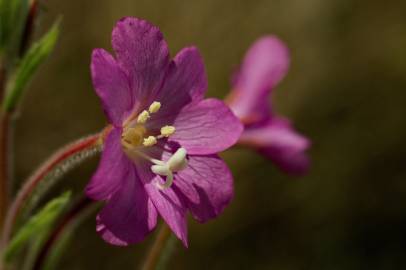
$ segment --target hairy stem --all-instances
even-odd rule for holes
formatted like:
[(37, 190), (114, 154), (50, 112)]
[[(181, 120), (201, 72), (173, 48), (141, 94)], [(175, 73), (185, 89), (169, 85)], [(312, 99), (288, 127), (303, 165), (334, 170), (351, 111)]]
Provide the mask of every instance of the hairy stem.
[(169, 240), (171, 235), (171, 231), (169, 227), (164, 223), (161, 226), (157, 236), (152, 246), (149, 251), (141, 269), (144, 270), (155, 270), (159, 261), (160, 256), (164, 249), (168, 240)]
[(81, 152), (85, 151), (94, 147), (100, 143), (101, 133), (92, 135), (74, 142), (64, 147), (58, 151), (32, 174), (25, 182), (11, 205), (6, 217), (2, 236), (1, 247), (4, 247), (10, 239), (12, 231), (18, 215), (20, 212), (24, 204), (32, 192), (45, 177), (49, 173), (56, 168), (67, 159)]

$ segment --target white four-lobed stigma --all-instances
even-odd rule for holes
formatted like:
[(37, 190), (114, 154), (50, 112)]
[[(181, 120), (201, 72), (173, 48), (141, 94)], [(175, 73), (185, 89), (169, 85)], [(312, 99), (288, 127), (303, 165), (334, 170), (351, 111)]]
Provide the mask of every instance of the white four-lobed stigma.
[(166, 164), (168, 165), (169, 169), (173, 172), (175, 172), (183, 170), (187, 166), (187, 162), (186, 155), (187, 157), (187, 152), (185, 148), (179, 148), (169, 159)]
[(166, 180), (165, 183), (161, 184), (162, 183), (156, 183), (156, 185), (159, 189), (163, 190), (170, 187), (172, 185), (173, 181), (173, 173), (176, 172), (180, 171), (186, 168), (187, 166), (187, 153), (186, 149), (182, 148), (179, 148), (167, 161), (166, 163), (163, 162), (160, 164), (155, 163), (155, 165), (151, 166), (151, 171), (158, 175), (165, 176), (166, 176)]

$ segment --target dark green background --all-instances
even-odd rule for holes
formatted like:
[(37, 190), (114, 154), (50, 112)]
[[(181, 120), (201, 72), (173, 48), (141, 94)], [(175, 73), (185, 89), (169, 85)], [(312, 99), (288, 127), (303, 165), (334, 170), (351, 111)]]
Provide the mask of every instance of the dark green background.
[[(247, 150), (232, 150), (223, 154), (235, 174), (235, 199), (218, 219), (203, 226), (190, 219), (190, 249), (184, 249), (179, 243), (168, 269), (270, 269), (274, 270), (319, 269), (406, 269), (406, 135), (405, 117), (406, 109), (406, 2), (401, 0), (388, 1), (312, 0), (260, 0), (256, 1), (216, 0), (187, 1), (85, 0), (43, 1), (39, 33), (44, 32), (59, 14), (63, 15), (62, 33), (56, 51), (35, 77), (25, 98), (16, 127), (16, 178), (21, 181), (54, 150), (65, 143), (103, 128), (105, 120), (90, 82), (89, 65), (92, 48), (110, 48), (110, 34), (116, 20), (124, 16), (137, 16), (148, 20), (161, 27), (173, 55), (183, 47), (194, 43), (200, 49), (205, 61), (209, 82), (208, 96), (224, 97), (229, 89), (229, 77), (252, 42), (263, 34), (276, 34), (286, 42), (291, 50), (292, 64), (288, 76), (275, 90), (272, 102), (276, 111), (293, 119), (296, 127), (311, 138), (313, 145), (310, 153), (312, 160), (311, 172), (305, 177), (296, 178), (283, 175), (265, 159)], [(155, 235), (151, 235), (145, 243), (128, 248), (118, 248), (105, 244), (94, 232), (95, 221), (93, 216), (76, 232), (59, 269), (135, 269)], [(65, 178), (59, 190), (75, 185), (78, 194), (88, 180), (97, 163), (93, 160)]]

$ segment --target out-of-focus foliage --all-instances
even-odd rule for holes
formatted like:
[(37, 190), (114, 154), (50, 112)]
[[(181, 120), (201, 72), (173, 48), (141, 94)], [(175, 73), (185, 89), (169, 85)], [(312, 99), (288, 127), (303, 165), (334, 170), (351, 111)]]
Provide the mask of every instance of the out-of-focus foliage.
[(0, 0), (0, 54), (1, 56), (4, 52), (4, 56), (14, 55), (19, 49), (19, 41), (20, 41), (24, 25), (26, 21), (26, 15), (28, 11), (29, 1), (27, 0)]
[(56, 43), (59, 34), (59, 30), (60, 20), (57, 21), (52, 27), (39, 41), (35, 42), (24, 56), (18, 66), (14, 76), (11, 79), (10, 85), (8, 87), (6, 97), (3, 103), (3, 110), (8, 111), (14, 110), (18, 103), (21, 98), (28, 83), (36, 71), (39, 66), (49, 55), (52, 51)]
[[(406, 2), (402, 0), (383, 1), (373, 0), (260, 0), (256, 1), (236, 0), (165, 1), (161, 0), (74, 0), (69, 1), (47, 1), (41, 29), (48, 29), (57, 15), (64, 14), (64, 27), (56, 51), (34, 79), (24, 101), (16, 128), (16, 179), (22, 179), (54, 150), (64, 143), (101, 129), (106, 122), (92, 88), (89, 71), (90, 56), (93, 48), (108, 48), (112, 26), (120, 17), (128, 15), (142, 17), (161, 27), (173, 55), (184, 46), (194, 44), (201, 50), (207, 68), (209, 83), (209, 96), (224, 97), (229, 89), (229, 78), (250, 44), (261, 35), (270, 33), (279, 35), (291, 49), (292, 65), (288, 76), (275, 91), (273, 105), (277, 111), (292, 118), (297, 128), (313, 140), (311, 153), (313, 164), (309, 175), (299, 179), (289, 177), (279, 172), (262, 157), (243, 149), (229, 151), (225, 156), (235, 175), (235, 198), (220, 218), (205, 225), (190, 222), (190, 246), (188, 250), (178, 245), (168, 269), (272, 269), (277, 270), (322, 269), (330, 270), (339, 269), (406, 269), (406, 166), (406, 126), (403, 119), (406, 114)], [(95, 220), (91, 217), (75, 234), (59, 266), (58, 270), (119, 269), (135, 268), (154, 236), (149, 237), (143, 244), (124, 249), (106, 245), (95, 232)], [(73, 186), (75, 192), (81, 191), (95, 168), (95, 161), (61, 181), (67, 186)], [(62, 184), (54, 193), (64, 189)]]
[(52, 227), (55, 220), (65, 207), (69, 201), (71, 194), (70, 192), (65, 192), (60, 196), (52, 200), (48, 203), (36, 214), (30, 218), (27, 223), (23, 225), (13, 237), (8, 245), (4, 251), (3, 257), (6, 262), (10, 262), (27, 243), (31, 240), (33, 240), (33, 242), (36, 246), (40, 246), (41, 240), (43, 236), (47, 234)]
[(49, 270), (58, 269), (60, 260), (64, 257), (66, 249), (69, 248), (70, 244), (75, 238), (75, 230), (77, 230), (79, 226), (81, 226), (86, 218), (90, 218), (94, 217), (95, 213), (95, 209), (97, 209), (97, 204), (93, 205), (85, 206), (85, 210), (77, 214), (74, 218), (69, 220), (69, 222), (65, 224), (64, 228), (59, 236), (56, 241), (55, 245), (49, 251), (49, 253), (44, 262), (43, 270)]

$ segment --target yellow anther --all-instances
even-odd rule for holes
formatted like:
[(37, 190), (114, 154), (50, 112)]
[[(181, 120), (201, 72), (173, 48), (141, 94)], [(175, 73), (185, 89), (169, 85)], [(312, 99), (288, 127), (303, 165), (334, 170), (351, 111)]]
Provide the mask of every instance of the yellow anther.
[(158, 112), (161, 107), (161, 103), (156, 101), (154, 101), (149, 107), (149, 113), (154, 113)]
[(155, 145), (157, 142), (156, 138), (153, 136), (149, 136), (148, 138), (144, 138), (143, 145), (148, 147), (151, 146)]
[(175, 133), (175, 129), (176, 130), (174, 126), (167, 126), (169, 125), (165, 126), (160, 129), (161, 135), (163, 137), (168, 137)]
[(150, 115), (148, 111), (145, 110), (143, 111), (139, 114), (137, 119), (137, 123), (142, 124), (146, 123), (147, 121), (150, 117)]
[(122, 134), (122, 142), (124, 146), (128, 147), (141, 145), (146, 129), (142, 126), (137, 126), (135, 127), (126, 129)]

